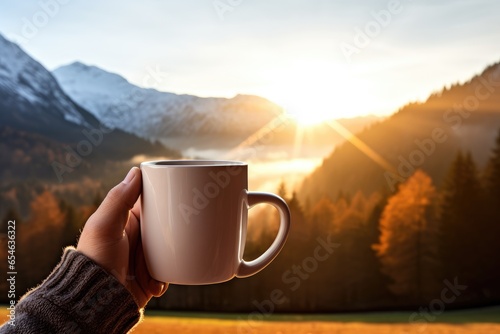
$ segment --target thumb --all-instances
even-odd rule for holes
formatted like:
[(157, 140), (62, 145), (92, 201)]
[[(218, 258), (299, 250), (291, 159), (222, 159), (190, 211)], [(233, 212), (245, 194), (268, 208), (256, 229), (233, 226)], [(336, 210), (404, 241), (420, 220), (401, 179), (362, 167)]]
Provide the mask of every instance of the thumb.
[(109, 191), (107, 195), (97, 210), (89, 219), (87, 223), (91, 229), (95, 229), (98, 234), (104, 237), (111, 238), (119, 238), (123, 236), (123, 232), (129, 216), (129, 210), (133, 208), (141, 192), (142, 180), (140, 169), (134, 166), (128, 173), (124, 180)]

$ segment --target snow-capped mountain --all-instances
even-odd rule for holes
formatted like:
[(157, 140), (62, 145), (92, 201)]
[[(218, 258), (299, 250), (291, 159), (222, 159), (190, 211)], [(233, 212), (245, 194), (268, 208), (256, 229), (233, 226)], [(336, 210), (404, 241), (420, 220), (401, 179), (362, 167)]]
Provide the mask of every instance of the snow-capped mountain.
[(191, 136), (208, 136), (245, 138), (279, 115), (282, 111), (280, 107), (263, 98), (252, 96), (238, 95), (231, 99), (221, 98), (202, 98), (190, 95), (180, 95), (149, 89), (141, 88), (130, 83), (124, 78), (94, 66), (88, 66), (79, 62), (58, 68), (53, 73), (63, 89), (72, 99), (89, 111), (109, 127), (122, 129), (126, 131), (148, 139), (160, 139)]
[[(24, 153), (27, 164), (34, 158), (25, 152), (34, 152), (39, 144), (38, 150), (44, 158), (38, 159), (41, 165), (50, 167), (50, 163), (58, 154), (64, 156), (66, 146), (75, 147), (79, 143), (87, 139), (84, 134), (93, 129), (106, 129), (97, 118), (77, 104), (63, 91), (51, 72), (47, 70), (38, 62), (32, 58), (18, 46), (0, 35), (0, 152), (4, 158), (9, 159), (9, 155), (17, 149), (19, 154)], [(106, 130), (106, 135), (92, 151), (92, 159), (126, 159), (139, 154), (148, 154), (155, 155), (171, 153), (159, 144), (154, 144), (118, 129), (110, 132)], [(42, 142), (48, 144), (42, 148)]]
[[(60, 118), (73, 123), (81, 125), (88, 125), (91, 118), (89, 114), (84, 112), (64, 93), (55, 79), (49, 71), (23, 51), (20, 47), (4, 38), (1, 34), (0, 37), (0, 93), (2, 97), (1, 104), (5, 106), (16, 104), (19, 108), (21, 114), (15, 116), (17, 118), (25, 116), (32, 122), (40, 121), (43, 124), (49, 122), (51, 117)], [(37, 106), (37, 108), (31, 108), (28, 106)]]

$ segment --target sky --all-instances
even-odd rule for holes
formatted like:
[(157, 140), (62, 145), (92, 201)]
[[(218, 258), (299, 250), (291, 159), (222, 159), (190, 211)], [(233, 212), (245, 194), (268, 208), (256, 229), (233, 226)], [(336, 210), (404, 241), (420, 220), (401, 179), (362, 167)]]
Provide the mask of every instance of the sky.
[(141, 1), (121, 0), (98, 1), (94, 0), (8, 0), (0, 4), (0, 33), (19, 44), (26, 51), (50, 70), (77, 61), (96, 66), (122, 75), (134, 84), (180, 94), (231, 97), (237, 94), (250, 94), (263, 96), (310, 119), (322, 114), (334, 117), (352, 117), (370, 114), (389, 115), (408, 102), (425, 100), (428, 95), (456, 82), (462, 82), (479, 73), (487, 66), (500, 61), (500, 0), (393, 0), (389, 1), (369, 0), (338, 1), (314, 0), (145, 0)]

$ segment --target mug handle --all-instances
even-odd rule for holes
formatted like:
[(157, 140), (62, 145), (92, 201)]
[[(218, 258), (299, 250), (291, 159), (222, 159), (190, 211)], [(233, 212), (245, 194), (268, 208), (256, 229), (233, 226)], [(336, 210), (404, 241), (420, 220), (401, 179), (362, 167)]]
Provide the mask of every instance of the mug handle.
[(249, 209), (255, 205), (261, 203), (266, 203), (270, 204), (276, 208), (280, 215), (280, 225), (277, 236), (269, 248), (264, 253), (254, 260), (248, 262), (242, 259), (236, 274), (236, 277), (241, 278), (248, 277), (255, 274), (263, 269), (279, 254), (285, 243), (289, 233), (291, 216), (288, 206), (282, 198), (274, 194), (262, 192), (248, 192), (247, 201), (248, 206), (247, 209)]

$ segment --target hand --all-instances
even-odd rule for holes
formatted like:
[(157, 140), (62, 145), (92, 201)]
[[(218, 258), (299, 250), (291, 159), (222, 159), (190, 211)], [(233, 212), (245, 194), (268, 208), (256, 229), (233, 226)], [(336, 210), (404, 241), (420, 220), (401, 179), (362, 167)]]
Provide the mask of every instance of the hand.
[(110, 190), (103, 202), (86, 223), (77, 246), (77, 250), (84, 254), (117, 278), (132, 294), (140, 308), (144, 307), (153, 296), (161, 296), (168, 287), (168, 283), (158, 282), (150, 276), (146, 266), (140, 235), (140, 203), (139, 198), (142, 186), (142, 177), (139, 168), (133, 167), (122, 182)]

